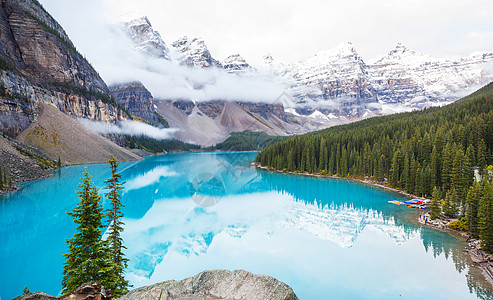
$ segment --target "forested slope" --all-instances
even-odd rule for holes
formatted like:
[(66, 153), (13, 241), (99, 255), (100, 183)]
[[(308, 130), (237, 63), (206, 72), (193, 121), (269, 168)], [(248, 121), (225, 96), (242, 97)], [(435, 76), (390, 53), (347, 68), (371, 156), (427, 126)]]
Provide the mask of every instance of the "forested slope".
[[(480, 174), (487, 175), (487, 166), (492, 164), (493, 138), (493, 82), (476, 92), (452, 104), (443, 107), (373, 118), (350, 124), (334, 127), (308, 134), (294, 137), (267, 147), (258, 154), (256, 162), (263, 166), (287, 171), (317, 173), (347, 177), (371, 178), (416, 195), (433, 196), (437, 199), (434, 210), (435, 218), (442, 213), (451, 217), (462, 216), (470, 231), (475, 235), (480, 235), (477, 220), (482, 213), (486, 219), (481, 226), (491, 225), (491, 238), (493, 247), (493, 197), (491, 193), (490, 182), (486, 179), (476, 190), (477, 196), (467, 194), (474, 182), (474, 167), (477, 166)], [(481, 203), (481, 198), (488, 198)]]

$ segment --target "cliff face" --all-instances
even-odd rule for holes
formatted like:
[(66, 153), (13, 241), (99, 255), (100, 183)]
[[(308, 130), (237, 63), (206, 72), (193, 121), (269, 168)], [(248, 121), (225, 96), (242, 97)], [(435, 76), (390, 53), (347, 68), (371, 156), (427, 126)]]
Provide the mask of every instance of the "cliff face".
[(118, 85), (110, 86), (110, 91), (113, 97), (118, 104), (129, 112), (133, 116), (141, 119), (155, 126), (160, 126), (169, 127), (166, 121), (156, 113), (153, 96), (145, 87), (141, 82), (131, 82)]
[(90, 64), (82, 57), (59, 24), (51, 17), (36, 0), (1, 0), (0, 13), (0, 130), (14, 136), (26, 128), (35, 120), (40, 103), (52, 103), (63, 112), (74, 116), (104, 121), (114, 121), (126, 118), (126, 114), (111, 102), (107, 86)]
[(2, 0), (2, 9), (0, 13), (0, 31), (5, 33), (0, 36), (0, 42), (3, 46), (3, 56), (9, 58), (15, 68), (19, 70), (36, 83), (64, 83), (79, 87), (107, 92), (108, 90), (104, 82), (90, 65), (77, 51), (72, 43), (58, 23), (35, 1), (28, 1)]

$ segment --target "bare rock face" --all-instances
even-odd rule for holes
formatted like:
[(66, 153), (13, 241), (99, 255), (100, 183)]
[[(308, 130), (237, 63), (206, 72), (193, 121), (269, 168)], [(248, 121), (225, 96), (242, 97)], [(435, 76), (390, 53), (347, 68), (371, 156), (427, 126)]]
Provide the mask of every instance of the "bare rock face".
[(247, 63), (245, 59), (238, 54), (234, 54), (229, 56), (223, 61), (223, 67), (227, 72), (232, 73), (240, 73), (245, 71), (246, 70), (251, 69), (251, 66)]
[(220, 62), (213, 58), (203, 40), (199, 38), (189, 38), (185, 36), (177, 40), (172, 45), (182, 56), (181, 63), (191, 67), (208, 68), (213, 67), (222, 68), (222, 64)]
[(144, 54), (154, 57), (169, 60), (169, 50), (165, 43), (162, 39), (159, 33), (153, 29), (149, 20), (147, 17), (142, 17), (130, 21), (123, 24), (124, 29), (125, 29), (128, 36), (132, 41), (135, 45), (136, 50)]
[(275, 300), (294, 300), (298, 299), (292, 289), (287, 285), (270, 276), (262, 275), (256, 275), (243, 270), (227, 271), (229, 270), (213, 270), (202, 272), (193, 277), (178, 281), (171, 280), (153, 285), (136, 289), (123, 296), (118, 300), (158, 300), (162, 299), (177, 300), (193, 299), (212, 300), (238, 300), (242, 299), (257, 300), (262, 300), (266, 299)]
[(116, 102), (130, 113), (132, 116), (137, 117), (155, 126), (162, 126), (167, 127), (168, 125), (164, 119), (159, 117), (154, 106), (154, 99), (151, 93), (145, 87), (141, 82), (130, 82), (122, 84), (110, 86), (110, 91)]
[(60, 298), (52, 296), (45, 293), (39, 292), (35, 292), (37, 293), (31, 293), (14, 298), (13, 300), (57, 300)]
[(49, 14), (37, 3), (33, 1), (5, 0), (0, 11), (0, 31), (5, 32), (0, 38), (0, 43), (7, 46), (3, 54), (8, 56), (16, 68), (38, 83), (46, 83), (59, 82), (96, 90), (107, 92), (108, 90), (105, 83), (91, 66), (76, 50), (74, 46), (63, 30)]
[(44, 293), (31, 293), (14, 298), (13, 300), (111, 300), (111, 294), (107, 291), (104, 288), (99, 282), (92, 281), (84, 284), (69, 294), (62, 297), (56, 297), (48, 295)]
[(111, 103), (107, 86), (98, 74), (89, 63), (76, 49), (62, 28), (46, 11), (36, 0), (3, 0), (0, 9), (0, 60), (6, 62), (12, 66), (7, 68), (5, 63), (0, 64), (0, 129), (12, 136), (16, 136), (19, 132), (25, 129), (36, 117), (36, 111), (41, 103), (54, 103), (62, 112), (79, 117), (102, 121), (114, 121), (121, 120), (127, 117), (123, 111)]
[(69, 294), (60, 298), (60, 300), (111, 300), (111, 293), (105, 290), (103, 286), (98, 282), (93, 281), (84, 284)]

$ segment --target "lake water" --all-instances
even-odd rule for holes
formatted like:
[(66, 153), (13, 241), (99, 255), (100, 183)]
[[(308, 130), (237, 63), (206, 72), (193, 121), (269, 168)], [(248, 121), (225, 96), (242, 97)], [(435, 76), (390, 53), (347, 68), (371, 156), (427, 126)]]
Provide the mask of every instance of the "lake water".
[[(416, 225), (415, 220), (419, 212), (405, 207), (388, 204), (388, 200), (403, 199), (400, 195), (358, 183), (342, 180), (305, 177), (258, 170), (250, 165), (257, 153), (186, 153), (155, 156), (139, 162), (120, 163), (119, 170), (127, 184), (123, 197), (126, 228), (123, 237), (128, 248), (126, 253), (130, 261), (126, 276), (135, 287), (172, 279), (184, 279), (207, 269), (244, 269), (254, 273), (271, 275), (290, 285), (301, 299), (489, 299), (493, 295), (477, 270), (469, 267), (471, 262), (462, 252), (463, 242), (450, 234)], [(19, 191), (0, 197), (0, 299), (8, 299), (21, 294), (25, 285), (32, 291), (42, 291), (55, 295), (60, 292), (66, 239), (74, 235), (75, 225), (67, 214), (78, 200), (75, 192), (85, 166), (75, 166), (57, 170), (54, 177), (23, 185)], [(110, 173), (106, 163), (86, 166), (97, 186), (101, 187)]]

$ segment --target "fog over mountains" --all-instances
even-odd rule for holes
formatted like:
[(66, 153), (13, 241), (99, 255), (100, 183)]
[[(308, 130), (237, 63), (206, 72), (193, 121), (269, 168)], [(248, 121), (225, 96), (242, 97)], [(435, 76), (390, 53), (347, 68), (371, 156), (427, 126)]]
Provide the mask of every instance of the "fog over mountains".
[[(142, 81), (156, 97), (167, 99), (177, 99), (197, 101), (224, 100), (273, 104), (283, 92), (292, 97), (295, 110), (287, 108), (286, 112), (296, 115), (312, 116), (321, 119), (347, 118), (351, 119), (410, 110), (446, 104), (456, 100), (490, 81), (493, 77), (493, 52), (477, 52), (463, 58), (436, 58), (410, 49), (400, 43), (386, 55), (373, 62), (366, 62), (351, 43), (345, 42), (335, 48), (321, 52), (295, 63), (284, 63), (266, 54), (261, 65), (253, 67), (239, 54), (233, 54), (221, 62), (209, 51), (205, 42), (199, 38), (183, 37), (168, 46), (146, 17), (141, 17), (124, 23), (123, 27), (125, 32), (132, 41), (134, 49), (149, 59), (161, 61), (166, 64), (174, 66), (178, 71), (172, 75), (174, 87), (170, 90), (145, 78), (133, 78)], [(142, 65), (140, 68), (169, 77), (168, 69), (158, 70), (155, 65)]]

